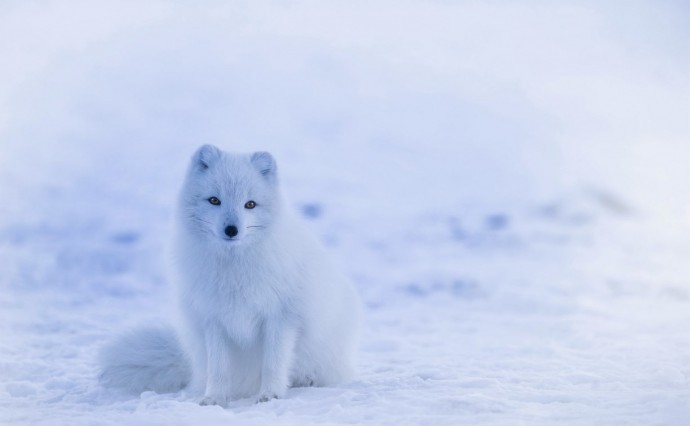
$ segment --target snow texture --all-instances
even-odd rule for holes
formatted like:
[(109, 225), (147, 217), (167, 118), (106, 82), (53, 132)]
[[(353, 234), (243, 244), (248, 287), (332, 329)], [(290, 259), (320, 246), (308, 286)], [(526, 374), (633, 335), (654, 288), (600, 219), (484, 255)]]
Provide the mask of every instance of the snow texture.
[[(468, 424), (681, 425), (690, 417), (690, 64), (687, 1), (448, 2), (444, 1), (155, 1), (33, 1), (0, 3), (0, 418), (0, 424), (141, 425), (225, 424), (272, 425), (337, 424), (444, 425)], [(173, 206), (189, 156), (203, 142), (242, 152), (265, 150), (277, 157), (283, 186), (292, 204), (358, 286), (366, 307), (357, 380), (335, 387), (291, 389), (286, 398), (256, 405), (251, 399), (235, 401), (229, 408), (203, 407), (183, 392), (129, 396), (102, 387), (97, 380), (98, 349), (133, 326), (165, 324), (172, 306), (167, 250)]]

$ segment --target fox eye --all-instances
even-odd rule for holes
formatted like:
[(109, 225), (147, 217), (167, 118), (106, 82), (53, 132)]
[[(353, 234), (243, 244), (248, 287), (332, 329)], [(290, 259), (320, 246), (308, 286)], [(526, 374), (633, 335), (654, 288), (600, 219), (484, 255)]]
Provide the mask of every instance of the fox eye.
[(256, 207), (256, 203), (253, 201), (249, 201), (245, 203), (244, 207), (248, 209), (252, 209)]
[(210, 197), (208, 200), (210, 204), (215, 205), (219, 205), (221, 204), (220, 200), (216, 197)]

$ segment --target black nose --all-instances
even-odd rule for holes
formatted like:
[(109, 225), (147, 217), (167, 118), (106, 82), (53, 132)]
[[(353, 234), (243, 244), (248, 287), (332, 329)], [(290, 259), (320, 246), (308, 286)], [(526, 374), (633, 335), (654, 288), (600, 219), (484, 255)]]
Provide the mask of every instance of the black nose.
[(227, 226), (224, 231), (227, 236), (232, 237), (236, 236), (238, 234), (238, 230), (236, 226), (230, 225), (231, 226)]

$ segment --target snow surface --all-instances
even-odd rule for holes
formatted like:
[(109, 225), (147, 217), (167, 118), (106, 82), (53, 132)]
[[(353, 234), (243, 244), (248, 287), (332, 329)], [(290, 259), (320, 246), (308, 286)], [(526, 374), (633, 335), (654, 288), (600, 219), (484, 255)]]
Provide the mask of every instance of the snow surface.
[[(690, 416), (690, 71), (688, 3), (681, 1), (474, 2), (420, 1), (200, 1), (141, 1), (0, 2), (0, 424), (288, 424), (567, 424), (626, 425), (683, 424)], [(242, 399), (227, 409), (199, 406), (184, 393), (130, 397), (98, 386), (95, 354), (114, 334), (137, 324), (164, 321), (172, 306), (166, 254), (173, 205), (189, 155), (202, 142), (237, 151), (269, 150), (278, 158), (285, 192), (358, 286), (367, 310), (357, 379), (336, 388), (291, 389), (287, 398), (257, 405)]]

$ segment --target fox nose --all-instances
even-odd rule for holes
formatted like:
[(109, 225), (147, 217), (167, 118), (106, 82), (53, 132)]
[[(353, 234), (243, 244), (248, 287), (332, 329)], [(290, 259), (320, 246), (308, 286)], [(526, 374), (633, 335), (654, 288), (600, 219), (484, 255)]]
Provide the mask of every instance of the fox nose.
[(236, 226), (232, 225), (228, 226), (227, 226), (224, 231), (227, 236), (232, 237), (236, 236), (238, 234), (238, 230)]

